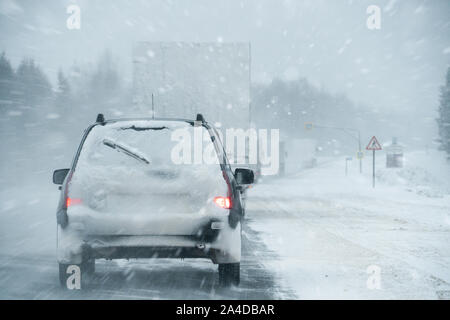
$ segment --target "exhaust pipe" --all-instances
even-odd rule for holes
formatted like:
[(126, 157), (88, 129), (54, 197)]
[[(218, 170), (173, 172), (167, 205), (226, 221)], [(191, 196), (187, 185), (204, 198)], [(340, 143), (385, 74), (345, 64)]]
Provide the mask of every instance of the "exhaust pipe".
[(204, 250), (205, 248), (205, 244), (203, 243), (197, 243), (196, 246), (197, 249)]

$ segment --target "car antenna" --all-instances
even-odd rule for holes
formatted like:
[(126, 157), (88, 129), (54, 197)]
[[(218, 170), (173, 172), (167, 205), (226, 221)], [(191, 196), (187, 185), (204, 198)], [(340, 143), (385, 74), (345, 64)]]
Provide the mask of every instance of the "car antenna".
[(154, 121), (155, 117), (154, 104), (154, 95), (152, 92), (152, 118)]

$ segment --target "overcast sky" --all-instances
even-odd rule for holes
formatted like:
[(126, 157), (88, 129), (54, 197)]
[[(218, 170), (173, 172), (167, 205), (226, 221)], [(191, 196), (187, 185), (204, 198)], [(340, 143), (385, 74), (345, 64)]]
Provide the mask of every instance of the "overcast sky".
[[(290, 79), (305, 77), (314, 83), (334, 92), (342, 92), (372, 108), (395, 113), (411, 113), (433, 117), (438, 104), (438, 88), (443, 83), (445, 71), (450, 62), (450, 0), (353, 1), (349, 0), (256, 0), (252, 1), (214, 0), (175, 0), (171, 1), (153, 0), (130, 1), (120, 0), (80, 0), (76, 1), (46, 0), (0, 0), (0, 50), (5, 51), (16, 67), (22, 56), (35, 57), (54, 82), (58, 67), (68, 68), (75, 60), (79, 62), (95, 61), (105, 48), (109, 48), (120, 59), (123, 72), (128, 78), (131, 73), (131, 50), (134, 41), (250, 41), (252, 45), (252, 76), (254, 81), (269, 81), (275, 77)], [(81, 9), (81, 30), (69, 30), (66, 26), (66, 6), (75, 2)], [(369, 30), (366, 25), (366, 9), (371, 3), (381, 7), (381, 30)]]

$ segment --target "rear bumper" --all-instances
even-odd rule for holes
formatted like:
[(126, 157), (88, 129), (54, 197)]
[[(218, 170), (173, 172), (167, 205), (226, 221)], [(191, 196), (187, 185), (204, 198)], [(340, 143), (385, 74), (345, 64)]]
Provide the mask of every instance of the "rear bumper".
[(141, 258), (206, 258), (211, 259), (213, 263), (233, 263), (240, 262), (241, 254), (241, 241), (240, 226), (234, 229), (228, 228), (223, 229), (214, 240), (210, 241), (193, 236), (151, 235), (88, 235), (82, 236), (75, 231), (59, 228), (58, 233), (58, 259), (60, 263), (77, 264), (88, 259), (118, 259)]
[(134, 258), (209, 258), (215, 261), (218, 254), (220, 256), (220, 250), (211, 247), (211, 243), (206, 243), (190, 236), (91, 236), (84, 241), (84, 246), (83, 251), (85, 258), (125, 259)]

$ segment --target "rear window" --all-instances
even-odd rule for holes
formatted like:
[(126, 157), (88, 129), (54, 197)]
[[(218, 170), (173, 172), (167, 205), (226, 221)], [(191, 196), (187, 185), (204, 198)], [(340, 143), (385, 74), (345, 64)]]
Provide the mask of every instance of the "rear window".
[(212, 142), (210, 134), (207, 129), (202, 126), (195, 127), (188, 123), (179, 121), (166, 122), (160, 121), (129, 121), (113, 123), (102, 126), (97, 126), (92, 129), (84, 143), (77, 164), (106, 165), (122, 165), (138, 169), (151, 167), (155, 169), (174, 169), (180, 167), (203, 165), (200, 167), (220, 165), (221, 149)]
[(131, 177), (156, 177), (169, 180), (178, 178), (203, 180), (213, 175), (222, 177), (220, 163), (223, 156), (223, 150), (216, 144), (212, 142), (210, 132), (203, 126), (195, 127), (186, 122), (178, 121), (124, 121), (94, 127), (88, 135), (84, 143), (78, 159), (75, 171), (77, 175), (89, 176), (91, 174), (104, 177), (113, 175), (118, 178)]

